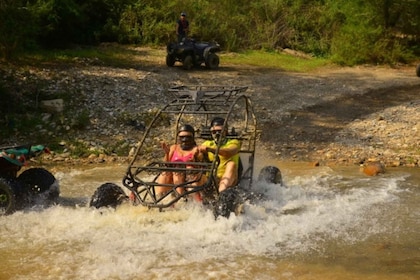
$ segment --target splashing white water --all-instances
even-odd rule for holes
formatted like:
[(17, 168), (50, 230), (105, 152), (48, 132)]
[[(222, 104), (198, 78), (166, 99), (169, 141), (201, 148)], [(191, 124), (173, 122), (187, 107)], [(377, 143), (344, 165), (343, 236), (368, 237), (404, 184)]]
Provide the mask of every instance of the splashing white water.
[[(113, 278), (122, 279), (171, 277), (176, 280), (186, 273), (182, 268), (189, 267), (189, 276), (202, 270), (202, 266), (227, 260), (252, 256), (259, 258), (270, 257), (281, 258), (295, 254), (322, 251), (322, 243), (332, 239), (350, 243), (362, 240), (370, 236), (387, 230), (386, 226), (378, 222), (376, 207), (390, 203), (398, 198), (395, 193), (399, 191), (399, 182), (404, 178), (354, 178), (350, 180), (337, 176), (329, 170), (297, 177), (289, 181), (286, 187), (271, 184), (257, 185), (270, 199), (255, 205), (245, 204), (245, 215), (214, 219), (212, 212), (192, 202), (163, 212), (124, 204), (116, 210), (108, 209), (97, 210), (85, 207), (94, 188), (103, 180), (103, 176), (90, 176), (89, 172), (81, 173), (77, 172), (63, 173), (57, 175), (64, 183), (64, 194), (80, 198), (72, 207), (60, 205), (41, 210), (29, 210), (2, 217), (0, 257), (8, 259), (8, 266), (15, 266), (13, 279), (52, 279), (63, 278), (106, 279)], [(214, 277), (226, 274), (231, 268), (219, 267)]]

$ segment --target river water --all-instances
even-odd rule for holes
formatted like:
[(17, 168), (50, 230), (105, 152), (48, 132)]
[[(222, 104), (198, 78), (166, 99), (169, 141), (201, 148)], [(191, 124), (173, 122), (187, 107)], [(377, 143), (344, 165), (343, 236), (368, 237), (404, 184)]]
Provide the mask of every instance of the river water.
[(255, 185), (272, 198), (258, 205), (245, 205), (245, 214), (215, 220), (211, 212), (194, 203), (179, 204), (167, 211), (148, 210), (138, 206), (124, 205), (114, 210), (107, 209), (99, 211), (86, 207), (90, 197), (98, 186), (105, 182), (114, 182), (120, 185), (126, 166), (110, 166), (85, 169), (70, 169), (53, 173), (60, 180), (61, 190), (60, 204), (46, 209), (35, 208), (0, 217), (1, 224), (0, 235), (0, 279), (376, 279), (420, 279), (420, 169), (391, 169), (383, 176), (367, 177), (355, 167), (332, 168), (328, 167), (313, 167), (300, 163), (280, 163), (286, 187), (259, 183)]

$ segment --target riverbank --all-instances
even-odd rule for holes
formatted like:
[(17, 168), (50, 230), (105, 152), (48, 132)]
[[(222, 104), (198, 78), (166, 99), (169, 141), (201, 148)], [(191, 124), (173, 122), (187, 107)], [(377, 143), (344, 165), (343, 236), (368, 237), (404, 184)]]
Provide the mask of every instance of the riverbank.
[[(148, 49), (136, 47), (132, 68), (106, 66), (95, 60), (76, 60), (70, 65), (43, 65), (20, 68), (1, 68), (3, 79), (19, 81), (13, 88), (23, 94), (29, 90), (37, 90), (44, 100), (65, 95), (64, 107), (70, 114), (58, 116), (48, 111), (43, 112), (42, 117), (45, 122), (36, 133), (44, 133), (60, 140), (60, 150), (43, 156), (42, 162), (77, 164), (97, 164), (115, 162), (127, 162), (126, 156), (132, 151), (143, 132), (145, 121), (156, 110), (174, 98), (166, 89), (174, 86), (187, 84), (247, 86), (255, 107), (262, 133), (258, 145), (275, 159), (280, 160), (309, 162), (315, 165), (359, 165), (371, 161), (380, 161), (386, 166), (397, 166), (420, 167), (420, 97), (420, 79), (416, 76), (414, 65), (395, 68), (363, 66), (351, 68), (330, 67), (309, 73), (291, 73), (276, 69), (269, 69), (239, 65), (225, 65), (221, 54), (221, 67), (216, 71), (201, 69), (185, 71), (178, 67), (169, 68), (164, 63), (164, 50), (158, 60), (148, 54)], [(27, 142), (35, 135), (18, 133), (7, 139), (2, 139), (2, 144)], [(82, 144), (90, 153), (78, 158), (74, 158), (75, 142)]]

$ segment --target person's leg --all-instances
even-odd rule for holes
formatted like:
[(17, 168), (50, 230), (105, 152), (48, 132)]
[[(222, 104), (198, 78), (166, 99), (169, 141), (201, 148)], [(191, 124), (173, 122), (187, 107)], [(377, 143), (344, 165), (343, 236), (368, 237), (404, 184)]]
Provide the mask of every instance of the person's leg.
[[(194, 187), (201, 186), (202, 186), (206, 183), (207, 179), (207, 176), (203, 173), (205, 172), (200, 172), (197, 174), (192, 174), (188, 176), (187, 175), (187, 180), (190, 181), (194, 181), (196, 182), (192, 183), (190, 188), (188, 188), (189, 191), (194, 189)], [(200, 202), (202, 202), (203, 201), (202, 196), (200, 192), (195, 192), (197, 193), (192, 193), (191, 195), (195, 201)]]
[(222, 177), (219, 182), (219, 192), (221, 192), (228, 188), (229, 187), (233, 186), (236, 183), (237, 179), (237, 169), (236, 165), (233, 161), (229, 161), (226, 165), (226, 169)]
[[(185, 173), (183, 172), (176, 172), (174, 173), (173, 174), (173, 181), (174, 185), (179, 185), (184, 183), (185, 181)], [(182, 187), (180, 187), (176, 189), (178, 193), (182, 194), (186, 190)]]
[[(164, 172), (160, 174), (157, 179), (157, 182), (159, 185), (164, 184), (171, 184), (173, 180), (172, 179), (172, 172)], [(171, 190), (171, 188), (170, 187), (160, 186), (156, 186), (155, 189), (157, 196), (162, 195)]]

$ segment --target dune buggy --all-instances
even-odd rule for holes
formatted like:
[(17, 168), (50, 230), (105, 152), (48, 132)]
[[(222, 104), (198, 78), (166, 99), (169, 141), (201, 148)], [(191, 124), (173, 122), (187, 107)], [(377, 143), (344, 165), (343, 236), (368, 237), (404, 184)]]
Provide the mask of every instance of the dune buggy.
[(185, 38), (183, 42), (177, 43), (171, 43), (167, 45), (167, 50), (166, 63), (168, 67), (173, 67), (177, 61), (181, 62), (185, 70), (189, 70), (195, 66), (199, 66), (203, 63), (205, 63), (206, 67), (210, 69), (218, 69), (220, 59), (216, 53), (220, 51), (220, 45), (216, 43), (206, 42), (197, 42), (193, 39)]
[[(244, 93), (248, 87), (224, 86), (180, 86), (169, 89), (170, 93), (174, 95), (175, 99), (158, 111), (148, 126), (139, 144), (122, 181), (123, 186), (134, 196), (134, 203), (161, 210), (170, 207), (181, 199), (187, 199), (193, 194), (199, 192), (203, 200), (203, 204), (211, 208), (216, 216), (229, 216), (231, 212), (238, 212), (241, 204), (244, 200), (261, 196), (251, 189), (254, 175), (254, 168), (255, 148), (259, 133), (251, 101)], [(184, 124), (190, 124), (195, 127), (197, 143), (211, 138), (209, 127), (212, 119), (217, 116), (224, 117), (229, 132), (227, 137), (240, 140), (241, 144), (238, 185), (218, 193), (218, 181), (216, 174), (219, 162), (218, 157), (220, 142), (215, 152), (214, 161), (176, 163), (162, 161), (163, 153), (160, 142), (176, 143), (178, 128)], [(107, 183), (100, 186), (95, 192), (89, 205), (98, 208), (104, 206), (116, 206), (127, 199), (126, 193), (118, 186), (112, 183)], [(182, 172), (198, 174), (180, 184), (158, 184), (157, 179), (162, 172)], [(263, 168), (260, 174), (264, 179), (272, 183), (278, 183), (281, 175), (278, 168), (271, 166)], [(163, 195), (157, 193), (156, 188), (162, 186), (167, 187), (168, 191)], [(203, 175), (206, 179), (204, 183), (198, 185)], [(169, 132), (166, 136), (163, 132)], [(179, 192), (180, 187), (183, 191)]]
[(0, 147), (0, 215), (13, 213), (15, 211), (26, 207), (48, 202), (49, 203), (55, 201), (59, 195), (59, 187), (58, 182), (50, 172), (43, 168), (33, 168), (27, 169), (18, 176), (18, 171), (25, 166), (30, 158), (36, 156), (45, 151), (49, 152), (43, 145), (24, 145), (22, 146)]

